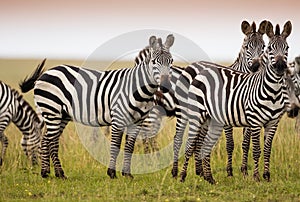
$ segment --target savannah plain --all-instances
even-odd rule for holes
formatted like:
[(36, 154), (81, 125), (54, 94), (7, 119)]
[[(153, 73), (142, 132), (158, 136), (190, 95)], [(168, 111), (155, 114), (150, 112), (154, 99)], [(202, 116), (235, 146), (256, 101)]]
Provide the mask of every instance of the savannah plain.
[[(190, 162), (186, 180), (183, 184), (177, 179), (171, 178), (171, 163), (166, 167), (153, 173), (134, 174), (134, 179), (123, 178), (120, 172), (116, 173), (119, 178), (111, 180), (106, 174), (107, 167), (92, 157), (82, 144), (76, 131), (74, 123), (70, 123), (64, 131), (60, 139), (60, 148), (59, 153), (63, 167), (68, 179), (64, 180), (55, 178), (53, 167), (49, 178), (43, 179), (40, 175), (40, 166), (32, 167), (21, 148), (20, 141), (22, 135), (18, 129), (12, 124), (4, 131), (10, 142), (0, 172), (0, 201), (132, 201), (252, 201), (300, 201), (300, 135), (294, 130), (295, 120), (283, 116), (273, 142), (270, 167), (271, 181), (267, 182), (262, 178), (263, 168), (263, 155), (261, 155), (260, 166), (261, 182), (256, 182), (252, 177), (253, 169), (252, 150), (250, 150), (248, 166), (249, 177), (244, 178), (240, 171), (242, 152), (241, 146), (242, 140), (242, 129), (234, 129), (235, 149), (233, 159), (234, 177), (227, 177), (226, 168), (227, 156), (225, 146), (225, 138), (223, 134), (212, 154), (212, 172), (218, 184), (212, 185), (195, 175), (193, 158)], [(0, 59), (0, 79), (14, 88), (18, 89), (18, 83), (33, 71), (41, 60), (28, 60)], [(166, 120), (163, 128), (158, 135), (157, 139), (161, 148), (171, 143), (175, 132), (175, 119)], [(81, 65), (84, 61), (59, 61), (50, 59), (46, 63), (46, 68), (61, 64)], [(141, 141), (137, 141), (135, 147), (135, 153), (143, 153), (143, 147)], [(32, 92), (23, 96), (34, 108)], [(131, 67), (132, 63), (117, 63), (115, 67)], [(261, 148), (263, 148), (263, 135), (261, 135)], [(181, 158), (179, 170), (182, 166), (183, 158)]]

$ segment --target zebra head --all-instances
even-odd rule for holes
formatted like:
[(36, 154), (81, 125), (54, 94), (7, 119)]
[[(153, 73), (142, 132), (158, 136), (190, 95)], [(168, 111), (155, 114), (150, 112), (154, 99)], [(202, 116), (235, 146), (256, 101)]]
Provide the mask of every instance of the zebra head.
[(293, 118), (294, 118), (298, 115), (300, 107), (300, 60), (300, 56), (297, 56), (294, 61), (288, 64), (288, 71), (286, 71), (285, 80), (287, 88), (289, 99), (289, 100), (291, 104), (287, 106), (287, 113), (288, 117)]
[(266, 51), (269, 63), (270, 63), (271, 67), (275, 73), (282, 76), (287, 69), (287, 65), (288, 49), (289, 47), (287, 43), (286, 39), (290, 34), (292, 29), (292, 25), (290, 21), (289, 21), (285, 23), (282, 33), (280, 33), (280, 28), (278, 24), (277, 24), (275, 29), (275, 33), (274, 33), (272, 24), (269, 22), (267, 25), (266, 29), (266, 33), (269, 38), (269, 43)]
[(286, 73), (292, 77), (294, 86), (295, 86), (295, 92), (296, 96), (298, 96), (300, 101), (300, 56), (296, 57), (294, 61), (288, 64), (288, 69), (290, 70)]
[(169, 48), (173, 45), (174, 41), (174, 36), (172, 35), (168, 35), (165, 43), (163, 45), (161, 38), (156, 38), (155, 36), (151, 36), (149, 40), (150, 49), (149, 60), (148, 59), (149, 72), (151, 76), (163, 92), (167, 92), (171, 87), (170, 78), (171, 74), (170, 69), (171, 66), (173, 61), (172, 56), (169, 51)]
[(250, 71), (252, 72), (256, 72), (260, 66), (260, 57), (264, 52), (265, 42), (264, 44), (263, 35), (265, 34), (266, 30), (266, 26), (269, 22), (265, 20), (260, 23), (258, 30), (256, 32), (256, 25), (254, 21), (251, 26), (247, 21), (243, 21), (241, 25), (241, 29), (245, 36), (242, 47), (242, 52), (244, 52), (246, 60), (247, 66), (248, 66)]

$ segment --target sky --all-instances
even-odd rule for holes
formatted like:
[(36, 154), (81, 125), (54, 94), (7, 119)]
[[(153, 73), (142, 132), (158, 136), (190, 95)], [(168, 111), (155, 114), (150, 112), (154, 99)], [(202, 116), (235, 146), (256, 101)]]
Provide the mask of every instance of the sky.
[[(289, 60), (300, 54), (300, 22), (299, 1), (293, 0), (280, 1), (276, 0), (233, 0), (219, 1), (208, 0), (204, 1), (198, 0), (179, 0), (167, 1), (155, 0), (149, 1), (135, 0), (119, 1), (113, 0), (105, 1), (101, 0), (69, 1), (53, 0), (49, 1), (27, 0), (0, 1), (0, 58), (28, 58), (73, 59), (85, 60), (98, 48), (117, 37), (127, 33), (142, 30), (161, 30), (179, 35), (194, 42), (214, 61), (234, 61), (238, 55), (244, 36), (240, 27), (242, 21), (256, 22), (257, 27), (262, 20), (269, 20), (274, 24), (279, 24), (281, 28), (287, 20), (291, 21), (293, 26), (292, 33), (287, 40), (289, 44)], [(141, 48), (147, 45), (149, 36), (145, 36)], [(132, 41), (128, 40), (118, 46), (128, 46)]]

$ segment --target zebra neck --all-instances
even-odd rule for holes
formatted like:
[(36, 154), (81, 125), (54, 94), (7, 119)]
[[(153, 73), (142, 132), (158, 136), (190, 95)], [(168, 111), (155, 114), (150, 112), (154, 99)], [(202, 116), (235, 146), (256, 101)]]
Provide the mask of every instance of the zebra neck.
[(268, 88), (273, 90), (273, 92), (277, 92), (281, 91), (284, 86), (285, 86), (284, 81), (283, 75), (279, 75), (274, 71), (272, 69), (270, 61), (268, 59), (267, 54), (264, 54), (262, 58), (262, 68), (261, 72), (264, 78), (263, 81), (264, 81), (264, 85), (261, 86), (268, 86)]
[(229, 67), (234, 69), (237, 70), (245, 72), (249, 72), (249, 68), (250, 68), (246, 60), (246, 56), (243, 50), (244, 49), (242, 49), (239, 54), (237, 58), (234, 62), (234, 63), (229, 66)]
[(137, 89), (146, 88), (149, 93), (152, 94), (156, 91), (157, 91), (158, 85), (156, 81), (154, 80), (153, 76), (150, 71), (149, 68), (148, 64), (147, 64), (144, 62), (138, 65), (133, 69), (132, 78), (130, 79), (132, 83), (133, 88)]
[(12, 119), (13, 122), (19, 129), (23, 134), (27, 134), (32, 133), (32, 130), (34, 130), (34, 122), (38, 120), (39, 120), (35, 112), (31, 107), (22, 97), (23, 96), (18, 96), (20, 97), (15, 97), (15, 106), (13, 120)]

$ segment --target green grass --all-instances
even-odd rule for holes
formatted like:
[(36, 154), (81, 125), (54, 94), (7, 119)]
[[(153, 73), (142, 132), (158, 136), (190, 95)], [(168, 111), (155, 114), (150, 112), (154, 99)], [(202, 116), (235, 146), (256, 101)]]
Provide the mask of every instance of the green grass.
[[(300, 157), (300, 137), (294, 130), (294, 120), (283, 117), (273, 142), (270, 168), (271, 174), (271, 182), (262, 181), (256, 183), (252, 177), (253, 170), (252, 151), (249, 156), (249, 176), (244, 179), (239, 170), (241, 163), (241, 129), (236, 129), (234, 135), (235, 143), (235, 150), (233, 159), (234, 177), (228, 178), (226, 172), (226, 160), (225, 141), (224, 134), (214, 149), (212, 156), (212, 169), (217, 185), (211, 185), (194, 174), (194, 163), (191, 159), (186, 180), (183, 184), (171, 177), (171, 165), (155, 173), (143, 174), (135, 174), (133, 180), (121, 176), (119, 171), (117, 179), (111, 180), (106, 174), (106, 167), (94, 159), (83, 147), (75, 131), (74, 124), (69, 124), (60, 139), (60, 156), (64, 170), (68, 177), (65, 181), (54, 177), (53, 167), (51, 167), (51, 175), (46, 180), (40, 177), (40, 167), (31, 167), (29, 161), (23, 153), (20, 144), (21, 134), (14, 125), (10, 125), (5, 131), (10, 141), (4, 163), (0, 171), (0, 201), (76, 201), (80, 200), (87, 201), (300, 201)], [(28, 64), (23, 70), (18, 62), (4, 62), (0, 60), (1, 79), (17, 88), (18, 81), (31, 72), (39, 61), (25, 61), (24, 64)], [(171, 142), (174, 131), (174, 119), (165, 126), (158, 136), (159, 144), (163, 147)], [(2, 64), (10, 64), (14, 67), (16, 74), (12, 73), (8, 67), (4, 72)], [(141, 142), (136, 143), (136, 153), (142, 153)], [(260, 160), (260, 175), (263, 171), (263, 158)], [(32, 94), (25, 97), (33, 104)], [(50, 68), (51, 61), (46, 65)], [(180, 163), (180, 170), (183, 158)]]

